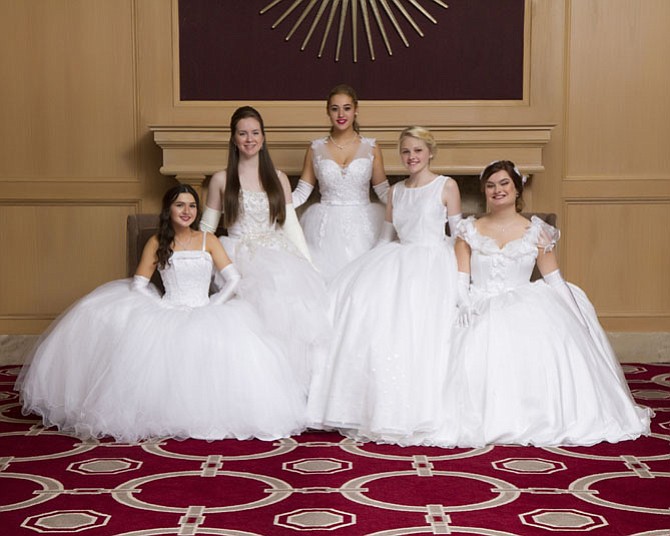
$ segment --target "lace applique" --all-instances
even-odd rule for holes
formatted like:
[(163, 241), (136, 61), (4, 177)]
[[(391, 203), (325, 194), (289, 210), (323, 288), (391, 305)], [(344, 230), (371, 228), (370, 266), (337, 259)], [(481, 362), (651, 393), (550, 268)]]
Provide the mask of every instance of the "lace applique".
[(373, 149), (375, 141), (369, 138), (361, 138), (360, 147), (353, 160), (345, 166), (341, 166), (333, 160), (326, 145), (326, 139), (315, 140), (312, 144), (314, 170), (318, 180), (321, 197), (321, 203), (325, 205), (362, 205), (370, 203), (370, 183), (374, 158)]

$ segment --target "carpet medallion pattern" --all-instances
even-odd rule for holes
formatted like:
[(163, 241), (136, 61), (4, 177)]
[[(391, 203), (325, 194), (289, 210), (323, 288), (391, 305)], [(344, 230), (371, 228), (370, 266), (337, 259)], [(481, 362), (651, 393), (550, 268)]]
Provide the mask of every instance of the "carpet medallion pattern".
[(78, 534), (94, 536), (162, 536), (166, 535), (279, 536), (310, 534), (393, 536), (428, 534), (511, 536), (591, 533), (609, 536), (670, 536), (670, 364), (628, 364), (623, 368), (636, 401), (655, 410), (651, 436), (632, 441), (581, 448), (544, 448), (501, 446), (473, 449), (408, 448), (354, 442), (332, 432), (314, 432), (276, 442), (246, 441), (151, 440), (137, 444), (122, 444), (109, 441), (85, 441), (42, 427), (37, 418), (21, 416), (17, 393), (12, 389), (19, 367), (0, 367), (0, 536), (40, 534)]

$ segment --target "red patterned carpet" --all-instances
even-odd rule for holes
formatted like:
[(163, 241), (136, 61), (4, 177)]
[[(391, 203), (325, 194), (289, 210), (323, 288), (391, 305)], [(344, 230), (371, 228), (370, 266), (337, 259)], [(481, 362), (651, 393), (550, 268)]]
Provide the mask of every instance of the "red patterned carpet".
[(201, 535), (239, 536), (312, 534), (393, 536), (427, 534), (502, 536), (589, 533), (599, 535), (670, 536), (670, 365), (625, 365), (626, 376), (637, 401), (656, 410), (651, 436), (632, 442), (583, 448), (492, 447), (474, 450), (463, 449), (409, 448), (356, 444), (333, 433), (312, 433), (276, 442), (226, 440), (217, 442), (160, 440), (134, 445), (80, 440), (42, 428), (37, 420), (20, 415), (17, 393), (11, 389), (19, 367), (0, 367), (0, 536), (43, 534), (121, 535), (128, 536)]

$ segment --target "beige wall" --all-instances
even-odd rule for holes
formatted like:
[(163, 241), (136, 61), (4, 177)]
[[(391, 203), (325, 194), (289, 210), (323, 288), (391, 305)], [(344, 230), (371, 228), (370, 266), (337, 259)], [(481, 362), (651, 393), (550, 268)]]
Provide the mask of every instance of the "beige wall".
[[(71, 302), (104, 281), (125, 275), (125, 219), (128, 214), (157, 210), (161, 193), (172, 180), (159, 174), (163, 156), (149, 127), (191, 127), (191, 135), (215, 139), (208, 147), (218, 147), (226, 140), (225, 124), (238, 102), (180, 103), (175, 77), (177, 37), (174, 19), (176, 0), (0, 0), (0, 51), (2, 119), (0, 133), (0, 333), (37, 333)], [(448, 172), (476, 171), (477, 163), (511, 155), (534, 174), (528, 198), (531, 210), (557, 212), (562, 230), (561, 263), (567, 278), (582, 286), (591, 297), (606, 328), (616, 331), (670, 331), (670, 268), (669, 207), (670, 73), (667, 68), (670, 43), (665, 34), (670, 11), (667, 0), (528, 0), (526, 94), (523, 102), (361, 102), (360, 117), (366, 132), (380, 139), (389, 173), (400, 173), (394, 145), (398, 130), (409, 124), (423, 124), (434, 129), (442, 145), (436, 168)], [(307, 142), (327, 128), (322, 102), (256, 103), (265, 116), (275, 161), (292, 174), (299, 170)], [(207, 151), (187, 143), (185, 160), (194, 157), (214, 169), (224, 161), (224, 151)], [(204, 170), (183, 168), (184, 177), (198, 177)], [(180, 162), (166, 161), (167, 168)]]

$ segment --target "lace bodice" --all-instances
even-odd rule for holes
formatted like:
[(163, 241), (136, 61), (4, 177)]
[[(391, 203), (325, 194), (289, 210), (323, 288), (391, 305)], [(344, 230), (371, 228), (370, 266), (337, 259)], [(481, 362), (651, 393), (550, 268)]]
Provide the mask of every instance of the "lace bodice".
[(373, 149), (376, 143), (374, 139), (361, 137), (361, 142), (358, 150), (353, 160), (347, 166), (341, 166), (332, 159), (326, 144), (327, 138), (314, 140), (311, 146), (313, 154), (313, 165), (318, 182), (321, 195), (321, 203), (327, 205), (362, 205), (370, 203), (370, 183), (374, 156)]
[(294, 245), (285, 235), (282, 228), (275, 222), (269, 223), (269, 203), (267, 195), (263, 190), (259, 192), (246, 190), (240, 190), (239, 214), (234, 224), (228, 228), (228, 236), (239, 240), (241, 244), (253, 250), (258, 246), (285, 250), (300, 255)]
[(542, 248), (547, 251), (553, 248), (560, 236), (559, 231), (536, 216), (532, 216), (525, 234), (522, 237), (507, 243), (504, 247), (500, 248), (494, 239), (479, 233), (475, 226), (475, 217), (469, 217), (460, 224), (457, 235), (462, 238), (469, 244), (472, 253), (470, 262), (472, 285), (473, 291), (483, 292), (489, 294), (497, 294), (529, 283), (538, 253), (538, 249)]
[(208, 296), (213, 264), (210, 254), (203, 250), (191, 250), (174, 252), (170, 260), (170, 264), (159, 270), (165, 289), (163, 300), (171, 304), (197, 307), (205, 305), (210, 302)]
[(404, 181), (394, 185), (392, 197), (393, 209), (393, 222), (401, 243), (424, 243), (429, 244), (445, 240), (445, 224), (447, 217), (447, 209), (442, 201), (442, 193), (445, 182), (450, 179), (444, 176), (438, 176), (430, 183), (417, 188), (407, 188)]

